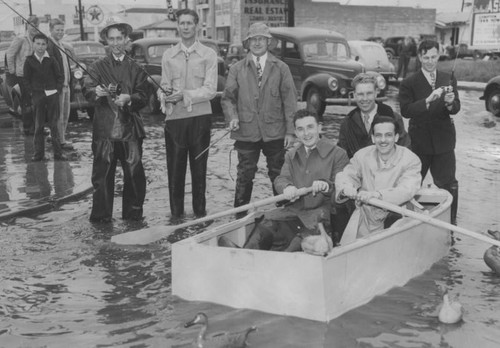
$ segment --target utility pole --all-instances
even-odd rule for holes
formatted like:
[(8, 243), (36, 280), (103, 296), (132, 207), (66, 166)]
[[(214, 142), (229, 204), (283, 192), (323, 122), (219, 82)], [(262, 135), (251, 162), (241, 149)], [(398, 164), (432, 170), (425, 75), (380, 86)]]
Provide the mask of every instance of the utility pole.
[(32, 16), (33, 14), (32, 9), (32, 5), (31, 0), (29, 0), (29, 15)]
[(81, 0), (78, 0), (78, 11), (79, 19), (80, 33), (80, 37), (81, 41), (84, 41), (85, 39), (85, 35), (83, 25), (83, 12)]
[(287, 10), (288, 19), (287, 17), (288, 27), (293, 27), (295, 26), (294, 15), (295, 11), (294, 6), (294, 0), (288, 0), (287, 3), (288, 12)]
[(216, 18), (215, 4), (215, 0), (210, 0), (210, 4), (211, 20), (212, 34), (212, 38), (213, 40), (217, 40)]

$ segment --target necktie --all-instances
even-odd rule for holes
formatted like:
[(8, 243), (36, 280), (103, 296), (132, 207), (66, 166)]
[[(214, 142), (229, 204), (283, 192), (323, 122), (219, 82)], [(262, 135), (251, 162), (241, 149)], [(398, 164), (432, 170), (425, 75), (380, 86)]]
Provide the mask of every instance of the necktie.
[(363, 120), (367, 133), (370, 133), (370, 129), (371, 125), (369, 119), (370, 118), (368, 114), (364, 114), (363, 116)]
[(430, 74), (431, 80), (431, 86), (433, 90), (435, 89), (436, 77), (435, 72), (431, 72)]
[(262, 73), (263, 75), (262, 67), (260, 63), (260, 57), (256, 57), (256, 63), (258, 79), (258, 86), (260, 87), (262, 79)]

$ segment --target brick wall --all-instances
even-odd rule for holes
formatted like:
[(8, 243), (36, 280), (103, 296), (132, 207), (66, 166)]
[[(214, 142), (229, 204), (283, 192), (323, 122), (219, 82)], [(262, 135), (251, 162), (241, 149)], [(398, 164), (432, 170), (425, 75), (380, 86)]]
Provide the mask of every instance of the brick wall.
[(373, 36), (380, 36), (384, 38), (391, 36), (401, 36), (405, 35), (416, 36), (420, 34), (435, 34), (436, 9), (428, 9), (404, 7), (360, 6), (355, 6), (341, 5), (337, 3), (313, 2), (310, 0), (295, 0), (295, 26), (313, 27), (333, 30), (342, 33), (348, 40), (363, 39)]

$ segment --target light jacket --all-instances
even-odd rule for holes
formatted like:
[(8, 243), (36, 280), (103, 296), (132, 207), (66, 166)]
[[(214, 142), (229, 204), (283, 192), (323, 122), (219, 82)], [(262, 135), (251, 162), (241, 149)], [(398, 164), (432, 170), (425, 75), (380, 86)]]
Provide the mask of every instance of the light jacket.
[(33, 44), (30, 37), (28, 36), (18, 36), (14, 39), (9, 47), (6, 52), (6, 59), (9, 73), (14, 74), (19, 77), (22, 77), (24, 73), (24, 64), (27, 56), (32, 55), (34, 51), (33, 48)]
[(161, 84), (162, 88), (173, 88), (173, 93), (179, 91), (183, 91), (183, 100), (167, 108), (167, 120), (187, 118), (195, 116), (207, 115), (212, 113), (210, 101), (215, 97), (217, 89), (217, 79), (218, 75), (217, 64), (217, 56), (214, 50), (196, 41), (192, 50), (187, 58), (183, 51), (180, 42), (176, 45), (166, 50), (163, 55), (162, 60), (162, 75)]
[(258, 86), (257, 69), (250, 53), (245, 58), (235, 64), (230, 68), (221, 103), (227, 121), (239, 119), (239, 130), (231, 132), (231, 138), (239, 141), (256, 142), (262, 140), (266, 142), (285, 138), (286, 134), (294, 135), (293, 116), (297, 107), (297, 94), (291, 73), (287, 65), (269, 53), (262, 76), (261, 87)]

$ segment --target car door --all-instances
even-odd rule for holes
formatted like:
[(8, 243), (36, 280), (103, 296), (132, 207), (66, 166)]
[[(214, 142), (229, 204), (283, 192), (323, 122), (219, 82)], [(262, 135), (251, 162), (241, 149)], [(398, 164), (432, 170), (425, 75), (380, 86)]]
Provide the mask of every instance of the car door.
[(301, 57), (299, 45), (292, 41), (284, 40), (282, 42), (282, 59), (288, 66), (291, 72), (297, 92), (300, 93), (304, 76), (303, 65), (303, 61)]

